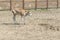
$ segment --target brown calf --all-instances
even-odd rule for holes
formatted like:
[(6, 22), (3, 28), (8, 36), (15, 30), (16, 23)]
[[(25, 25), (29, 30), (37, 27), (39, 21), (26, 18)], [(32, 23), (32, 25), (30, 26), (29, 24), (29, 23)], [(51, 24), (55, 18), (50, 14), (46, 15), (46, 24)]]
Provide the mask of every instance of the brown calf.
[[(13, 16), (13, 20), (15, 24), (16, 22), (16, 15), (20, 15), (22, 19), (21, 20), (23, 19), (24, 21), (25, 19), (25, 18), (28, 14), (29, 16), (31, 12), (27, 10), (20, 8), (14, 8), (16, 9), (12, 9)], [(25, 25), (25, 20), (24, 22)]]

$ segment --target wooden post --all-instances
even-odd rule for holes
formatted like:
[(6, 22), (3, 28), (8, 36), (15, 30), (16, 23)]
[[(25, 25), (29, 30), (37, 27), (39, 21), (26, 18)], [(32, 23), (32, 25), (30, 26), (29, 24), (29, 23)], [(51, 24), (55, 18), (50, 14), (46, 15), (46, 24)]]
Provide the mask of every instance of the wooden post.
[(12, 0), (10, 0), (10, 11), (12, 8)]
[(47, 10), (48, 8), (48, 0), (47, 1)]
[(37, 0), (35, 0), (35, 11), (37, 8)]
[(23, 1), (23, 10), (24, 8), (24, 0)]
[(58, 0), (57, 1), (57, 9), (59, 5), (59, 4)]

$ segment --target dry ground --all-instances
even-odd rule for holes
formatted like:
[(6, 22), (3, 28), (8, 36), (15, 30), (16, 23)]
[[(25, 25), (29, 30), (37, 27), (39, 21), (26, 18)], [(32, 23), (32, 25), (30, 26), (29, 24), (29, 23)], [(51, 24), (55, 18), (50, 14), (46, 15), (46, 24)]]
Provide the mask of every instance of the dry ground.
[[(11, 12), (12, 11), (0, 11), (0, 40), (60, 40), (60, 9), (47, 9), (49, 10), (42, 9), (44, 10), (39, 10), (33, 11), (35, 10), (30, 11), (32, 12), (32, 15), (31, 16), (27, 16), (25, 21), (26, 25), (21, 24), (19, 25), (14, 25), (13, 22), (12, 18), (13, 16)], [(20, 16), (17, 16), (17, 22), (20, 23), (21, 23), (21, 21), (20, 18), (21, 20)]]

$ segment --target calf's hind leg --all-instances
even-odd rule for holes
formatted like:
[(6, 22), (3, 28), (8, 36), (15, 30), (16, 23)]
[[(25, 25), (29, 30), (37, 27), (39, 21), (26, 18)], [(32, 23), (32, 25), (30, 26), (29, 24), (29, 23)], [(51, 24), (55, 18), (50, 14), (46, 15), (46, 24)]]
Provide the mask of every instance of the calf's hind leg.
[(16, 22), (16, 16), (17, 15), (13, 14), (13, 20), (15, 24)]

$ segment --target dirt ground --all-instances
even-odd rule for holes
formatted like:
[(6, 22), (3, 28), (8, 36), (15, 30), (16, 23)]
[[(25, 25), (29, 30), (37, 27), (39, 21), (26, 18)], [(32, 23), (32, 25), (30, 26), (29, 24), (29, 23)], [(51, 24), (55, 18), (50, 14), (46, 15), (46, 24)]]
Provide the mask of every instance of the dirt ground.
[(26, 16), (25, 19), (26, 17), (25, 22), (27, 24), (23, 25), (22, 22), (21, 17), (19, 16), (16, 17), (17, 21), (17, 23), (21, 23), (19, 24), (14, 25), (13, 18), (12, 20), (13, 15), (12, 15), (11, 11), (0, 11), (0, 40), (60, 40), (60, 9), (49, 9), (47, 10), (43, 9), (41, 10), (35, 10), (37, 11), (33, 10), (31, 11), (32, 15), (30, 16)]

